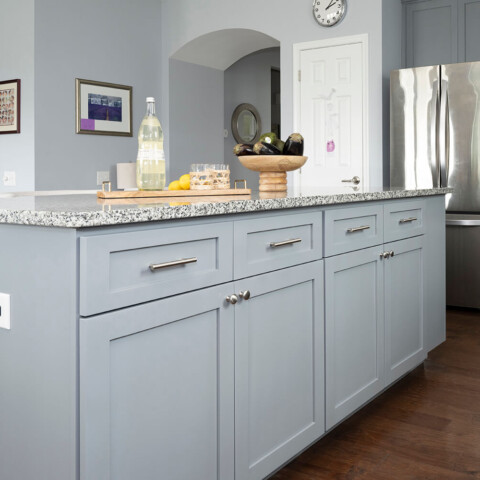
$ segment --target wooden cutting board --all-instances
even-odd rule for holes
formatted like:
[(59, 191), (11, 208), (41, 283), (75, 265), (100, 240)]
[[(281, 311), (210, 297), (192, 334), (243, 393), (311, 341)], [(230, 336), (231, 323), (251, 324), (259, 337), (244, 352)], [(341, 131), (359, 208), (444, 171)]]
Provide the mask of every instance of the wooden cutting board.
[(215, 190), (211, 189), (207, 190), (172, 190), (138, 191), (97, 191), (97, 197), (105, 199), (138, 198), (176, 197), (202, 197), (221, 196), (244, 195), (251, 195), (251, 189), (233, 189)]

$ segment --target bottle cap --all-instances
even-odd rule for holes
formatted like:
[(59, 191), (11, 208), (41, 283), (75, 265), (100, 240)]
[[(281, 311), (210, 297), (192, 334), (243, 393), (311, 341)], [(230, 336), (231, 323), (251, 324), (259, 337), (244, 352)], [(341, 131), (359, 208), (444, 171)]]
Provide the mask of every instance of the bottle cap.
[(154, 102), (155, 102), (155, 98), (153, 97), (147, 97), (146, 100), (147, 103)]

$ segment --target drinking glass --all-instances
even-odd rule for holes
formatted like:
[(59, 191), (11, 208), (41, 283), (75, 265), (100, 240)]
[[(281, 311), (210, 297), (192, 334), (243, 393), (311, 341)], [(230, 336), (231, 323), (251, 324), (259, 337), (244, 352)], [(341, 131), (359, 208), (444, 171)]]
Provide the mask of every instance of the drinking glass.
[(213, 184), (212, 171), (209, 164), (192, 164), (190, 167), (190, 189), (195, 190), (204, 190), (213, 188)]
[(229, 165), (223, 164), (211, 164), (210, 167), (212, 178), (213, 189), (230, 189), (230, 172)]

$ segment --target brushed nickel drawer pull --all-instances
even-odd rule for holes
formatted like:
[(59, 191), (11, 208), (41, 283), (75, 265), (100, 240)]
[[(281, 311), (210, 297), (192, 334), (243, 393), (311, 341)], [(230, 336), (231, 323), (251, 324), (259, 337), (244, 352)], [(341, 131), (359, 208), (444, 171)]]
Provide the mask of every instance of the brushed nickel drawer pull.
[(197, 258), (195, 257), (191, 257), (193, 258), (189, 258), (173, 261), (167, 262), (159, 264), (153, 264), (149, 265), (149, 267), (150, 271), (154, 272), (161, 269), (171, 267), (184, 265), (197, 262)]
[(410, 217), (408, 218), (402, 219), (398, 222), (401, 224), (409, 223), (419, 220), (415, 217)]
[(270, 245), (271, 248), (275, 248), (302, 242), (302, 239), (298, 238), (294, 239), (293, 239), (280, 242), (271, 242)]
[(355, 227), (347, 229), (347, 233), (353, 233), (370, 229), (370, 226), (358, 226), (360, 227)]

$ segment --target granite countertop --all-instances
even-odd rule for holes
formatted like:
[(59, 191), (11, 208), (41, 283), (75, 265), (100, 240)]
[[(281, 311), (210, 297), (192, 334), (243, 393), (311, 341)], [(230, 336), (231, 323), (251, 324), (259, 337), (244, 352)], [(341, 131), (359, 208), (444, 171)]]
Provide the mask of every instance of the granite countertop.
[(438, 195), (451, 193), (453, 189), (443, 188), (408, 190), (389, 188), (374, 188), (364, 189), (356, 187), (341, 187), (339, 188), (317, 188), (283, 194), (264, 194), (255, 192), (248, 196), (240, 196), (197, 198), (159, 198), (107, 200), (97, 199), (95, 193), (67, 194), (63, 192), (51, 192), (47, 194), (40, 192), (0, 194), (0, 223), (75, 228), (91, 227), (166, 220), (284, 209), (317, 206)]

